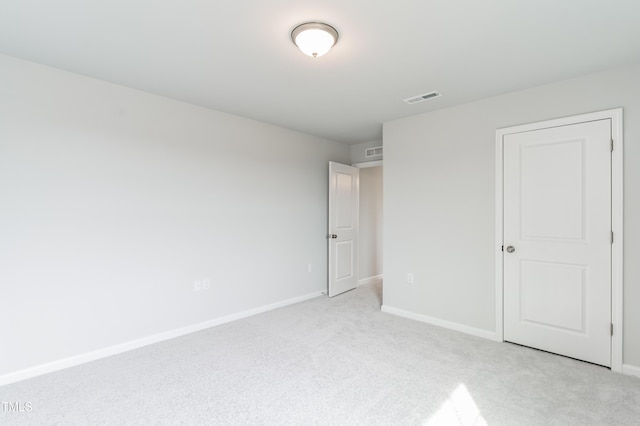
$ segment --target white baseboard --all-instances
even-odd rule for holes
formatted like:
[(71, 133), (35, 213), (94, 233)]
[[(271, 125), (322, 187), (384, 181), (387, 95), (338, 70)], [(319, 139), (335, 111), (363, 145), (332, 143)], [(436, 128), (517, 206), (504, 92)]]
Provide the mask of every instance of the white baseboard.
[(630, 375), (638, 377), (640, 377), (640, 367), (635, 366), (627, 364), (623, 364), (622, 371), (623, 374)]
[(359, 286), (368, 284), (380, 281), (382, 281), (383, 277), (383, 275), (381, 274), (379, 275), (378, 275), (359, 280), (357, 285)]
[(464, 325), (424, 315), (411, 312), (385, 305), (381, 307), (382, 312), (383, 312), (415, 320), (429, 324), (476, 336), (479, 337), (495, 341), (502, 342), (502, 340), (498, 337), (497, 333)]
[(58, 360), (0, 376), (0, 386), (6, 385), (38, 376), (86, 363), (110, 356), (129, 351), (160, 342), (196, 332), (227, 323), (305, 301), (323, 295), (323, 292), (315, 292), (310, 294), (245, 311), (214, 319), (184, 327), (156, 334), (132, 341)]

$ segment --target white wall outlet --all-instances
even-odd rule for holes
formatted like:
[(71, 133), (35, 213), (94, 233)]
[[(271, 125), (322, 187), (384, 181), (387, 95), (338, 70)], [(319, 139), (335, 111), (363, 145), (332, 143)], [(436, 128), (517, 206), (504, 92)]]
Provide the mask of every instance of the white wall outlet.
[(194, 280), (193, 285), (193, 292), (197, 292), (205, 290), (209, 290), (211, 286), (211, 282), (208, 278), (206, 279)]
[(412, 273), (407, 273), (406, 279), (407, 283), (412, 284), (414, 284), (414, 274)]
[(308, 272), (311, 273), (312, 271), (312, 265), (310, 262), (308, 265)]

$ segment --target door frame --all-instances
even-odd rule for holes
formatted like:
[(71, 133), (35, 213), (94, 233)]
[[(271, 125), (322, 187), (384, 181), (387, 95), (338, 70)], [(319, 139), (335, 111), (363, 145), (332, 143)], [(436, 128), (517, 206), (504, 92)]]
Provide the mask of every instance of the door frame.
[(613, 242), (611, 253), (612, 258), (611, 267), (611, 309), (613, 329), (613, 334), (611, 338), (611, 371), (622, 372), (623, 368), (623, 242), (624, 235), (623, 230), (623, 112), (622, 108), (608, 110), (543, 121), (539, 122), (496, 129), (495, 195), (495, 263), (496, 285), (495, 289), (496, 333), (497, 340), (504, 341), (504, 329), (503, 314), (504, 310), (503, 289), (504, 282), (503, 269), (503, 212), (504, 207), (503, 164), (503, 137), (509, 134), (538, 130), (546, 128), (564, 126), (597, 120), (610, 119), (613, 143), (612, 164), (611, 197)]
[(383, 160), (372, 160), (374, 161), (369, 161), (356, 163), (352, 163), (351, 166), (359, 168), (370, 168), (374, 167), (383, 166)]
[[(356, 167), (360, 169), (379, 167), (384, 167), (383, 160), (373, 160), (369, 161), (354, 163), (351, 164), (352, 167)], [(379, 280), (383, 281), (384, 273), (372, 277), (361, 279), (358, 275), (358, 286), (366, 284), (366, 283), (375, 282)], [(360, 257), (360, 255), (362, 250), (359, 244), (358, 251)], [(358, 190), (358, 195), (360, 200), (360, 184)], [(359, 212), (362, 212), (360, 204), (359, 206)], [(360, 260), (358, 258), (358, 263)], [(358, 225), (360, 226), (360, 222)], [(384, 229), (384, 222), (383, 227)], [(360, 275), (360, 268), (359, 273)], [(360, 238), (360, 232), (359, 235)]]

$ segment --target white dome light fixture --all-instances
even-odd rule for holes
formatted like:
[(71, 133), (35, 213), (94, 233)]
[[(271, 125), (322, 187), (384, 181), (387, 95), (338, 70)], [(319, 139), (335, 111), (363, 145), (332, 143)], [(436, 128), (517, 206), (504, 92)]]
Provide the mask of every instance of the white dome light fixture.
[(299, 25), (292, 30), (291, 35), (292, 40), (297, 47), (305, 54), (314, 58), (325, 55), (338, 41), (338, 33), (335, 28), (325, 23), (315, 22), (307, 22)]

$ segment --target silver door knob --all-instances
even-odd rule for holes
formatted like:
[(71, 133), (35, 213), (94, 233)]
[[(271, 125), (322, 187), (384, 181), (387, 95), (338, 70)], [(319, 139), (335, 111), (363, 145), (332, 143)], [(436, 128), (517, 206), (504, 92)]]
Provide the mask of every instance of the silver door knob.
[(515, 247), (511, 246), (508, 246), (506, 249), (506, 250), (508, 253), (512, 253), (515, 252)]

